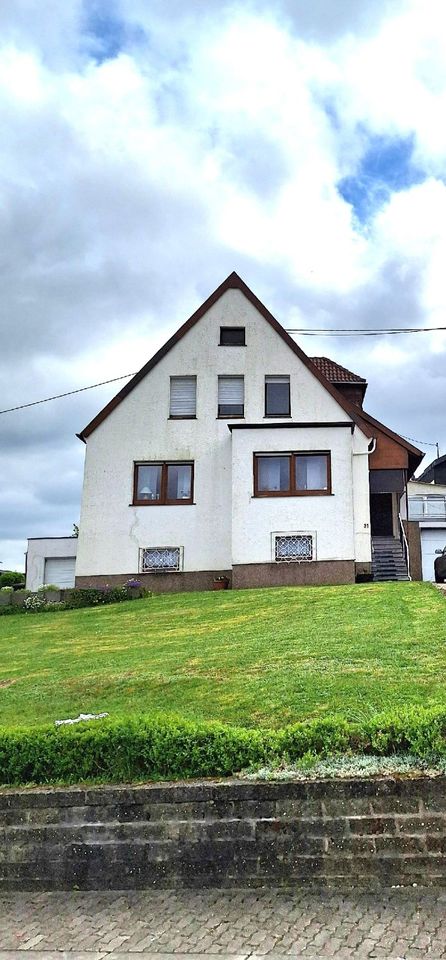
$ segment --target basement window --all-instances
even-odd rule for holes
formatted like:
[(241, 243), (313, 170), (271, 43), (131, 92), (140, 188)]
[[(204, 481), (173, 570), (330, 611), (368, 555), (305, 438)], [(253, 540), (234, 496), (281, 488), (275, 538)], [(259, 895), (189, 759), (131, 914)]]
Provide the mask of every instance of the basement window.
[(181, 571), (183, 567), (183, 547), (148, 547), (140, 550), (140, 554), (139, 573), (161, 573), (172, 572), (177, 573)]
[(309, 533), (295, 533), (291, 534), (273, 534), (274, 561), (283, 563), (298, 562), (308, 562), (315, 559), (315, 538), (313, 534)]

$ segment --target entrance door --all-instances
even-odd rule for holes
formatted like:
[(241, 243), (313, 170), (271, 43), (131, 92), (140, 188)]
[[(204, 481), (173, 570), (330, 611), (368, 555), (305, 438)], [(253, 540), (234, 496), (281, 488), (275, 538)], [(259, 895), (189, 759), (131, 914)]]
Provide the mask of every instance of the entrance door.
[(371, 493), (370, 498), (371, 526), (371, 532), (372, 536), (393, 536), (392, 493), (383, 493), (377, 494)]

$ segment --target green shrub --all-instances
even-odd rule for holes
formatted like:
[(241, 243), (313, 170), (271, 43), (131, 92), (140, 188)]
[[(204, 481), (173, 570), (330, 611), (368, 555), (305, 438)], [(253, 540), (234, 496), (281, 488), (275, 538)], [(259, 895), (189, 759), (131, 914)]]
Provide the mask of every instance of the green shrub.
[(25, 586), (25, 578), (24, 573), (16, 571), (3, 571), (0, 575), (0, 587), (7, 586)]
[(0, 606), (0, 616), (5, 616), (14, 615), (17, 613), (24, 613), (25, 611), (23, 607), (21, 607), (10, 605), (6, 605), (4, 606)]
[(14, 592), (14, 588), (11, 586), (4, 586), (0, 587), (0, 592), (4, 594), (11, 594)]
[[(63, 602), (65, 609), (76, 609), (86, 607), (122, 602), (131, 599), (136, 599), (141, 595), (141, 591), (136, 595), (135, 590), (126, 585), (118, 587), (81, 588), (72, 590), (68, 595), (66, 595)], [(145, 596), (151, 595), (145, 592)]]
[(41, 584), (43, 585), (39, 586), (37, 592), (39, 593), (43, 593), (51, 591), (54, 591), (59, 592), (61, 588), (59, 586), (52, 584)]
[(306, 721), (277, 731), (231, 727), (218, 723), (198, 723), (174, 717), (151, 717), (113, 720), (107, 719), (57, 727), (48, 725), (29, 729), (0, 730), (0, 783), (14, 785), (32, 782), (38, 784), (57, 782), (72, 783), (93, 780), (117, 782), (202, 777), (228, 776), (243, 769), (293, 761), (307, 757), (313, 758), (346, 755), (366, 755), (389, 756), (408, 753), (426, 759), (446, 756), (446, 707), (427, 710), (416, 709), (374, 718), (362, 724), (349, 724), (342, 719)]

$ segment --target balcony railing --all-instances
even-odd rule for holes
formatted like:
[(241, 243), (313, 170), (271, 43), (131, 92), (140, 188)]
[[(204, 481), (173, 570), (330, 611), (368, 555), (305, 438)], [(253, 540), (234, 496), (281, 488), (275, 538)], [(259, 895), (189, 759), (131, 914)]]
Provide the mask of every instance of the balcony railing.
[(427, 495), (425, 496), (409, 497), (408, 503), (409, 513), (409, 520), (424, 520), (428, 519), (433, 520), (446, 521), (446, 496), (433, 496)]

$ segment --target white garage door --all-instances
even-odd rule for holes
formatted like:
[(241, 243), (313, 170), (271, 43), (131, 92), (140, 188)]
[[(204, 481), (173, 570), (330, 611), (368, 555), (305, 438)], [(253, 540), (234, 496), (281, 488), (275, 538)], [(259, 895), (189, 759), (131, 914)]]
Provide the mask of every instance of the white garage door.
[(45, 561), (45, 569), (44, 582), (47, 584), (53, 584), (63, 588), (69, 588), (74, 587), (75, 579), (75, 567), (76, 557), (64, 557), (62, 558), (47, 558)]
[(433, 581), (435, 579), (434, 568), (434, 561), (436, 557), (435, 551), (446, 546), (446, 528), (421, 528), (421, 535), (422, 561), (422, 572), (423, 580), (429, 580)]

